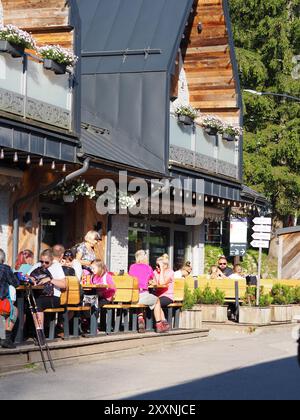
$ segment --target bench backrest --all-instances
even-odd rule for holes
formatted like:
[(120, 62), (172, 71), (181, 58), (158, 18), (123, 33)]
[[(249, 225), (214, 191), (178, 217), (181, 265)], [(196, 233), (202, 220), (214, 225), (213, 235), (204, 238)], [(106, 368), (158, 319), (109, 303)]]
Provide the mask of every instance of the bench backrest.
[(175, 279), (174, 286), (174, 302), (182, 302), (184, 299), (184, 292), (185, 284), (185, 280), (184, 278), (182, 279)]
[(116, 293), (113, 300), (114, 302), (125, 303), (131, 303), (134, 285), (134, 278), (128, 275), (123, 275), (125, 276), (114, 276), (113, 279), (115, 283), (116, 289)]
[[(210, 280), (204, 279), (199, 283), (199, 287), (202, 291), (207, 285), (214, 291), (218, 288), (220, 290), (225, 293), (225, 299), (235, 299), (236, 295), (235, 283), (237, 280), (232, 279)], [(246, 280), (238, 280), (239, 292), (239, 297), (240, 299), (245, 295), (247, 287)]]
[(67, 284), (66, 290), (62, 291), (60, 302), (61, 306), (72, 305), (79, 305), (80, 303), (80, 284), (77, 278), (78, 277), (68, 276), (66, 278), (66, 286)]

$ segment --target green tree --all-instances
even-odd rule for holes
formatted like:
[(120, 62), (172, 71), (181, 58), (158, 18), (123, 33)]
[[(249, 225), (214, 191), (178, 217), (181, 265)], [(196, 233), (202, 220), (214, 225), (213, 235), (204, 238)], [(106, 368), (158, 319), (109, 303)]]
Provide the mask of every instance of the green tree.
[[(286, 220), (288, 216), (300, 213), (300, 104), (287, 99), (271, 96), (255, 96), (245, 92), (243, 93), (245, 123), (244, 154), (244, 166), (245, 182), (266, 196), (272, 204), (275, 216), (282, 221)], [(278, 93), (286, 93), (300, 98), (300, 71), (296, 68), (300, 54), (300, 0), (229, 0), (231, 15), (242, 89), (248, 89)]]

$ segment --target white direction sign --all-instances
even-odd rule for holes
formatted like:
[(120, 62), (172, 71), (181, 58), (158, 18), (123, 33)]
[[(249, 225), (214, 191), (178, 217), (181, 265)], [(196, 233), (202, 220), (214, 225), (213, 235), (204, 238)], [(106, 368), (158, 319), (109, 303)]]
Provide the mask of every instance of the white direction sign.
[(269, 241), (263, 241), (255, 240), (251, 242), (251, 246), (255, 248), (269, 248)]
[(263, 233), (259, 232), (261, 233), (254, 233), (252, 234), (252, 238), (256, 240), (263, 240), (270, 241), (271, 239), (271, 234), (269, 233)]
[(272, 226), (270, 225), (254, 225), (252, 229), (255, 232), (260, 232), (271, 233), (272, 229)]
[(262, 217), (256, 217), (255, 219), (254, 217), (253, 223), (257, 225), (272, 225), (272, 218)]

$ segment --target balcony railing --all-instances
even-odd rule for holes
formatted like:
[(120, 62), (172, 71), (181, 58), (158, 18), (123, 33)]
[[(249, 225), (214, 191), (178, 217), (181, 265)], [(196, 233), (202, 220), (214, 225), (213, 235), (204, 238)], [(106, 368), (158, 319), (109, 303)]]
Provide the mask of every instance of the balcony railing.
[(13, 58), (7, 53), (0, 53), (0, 111), (20, 116), (27, 120), (31, 120), (39, 122), (71, 132), (73, 131), (72, 112), (72, 96), (73, 98), (72, 79), (73, 76), (67, 73), (62, 75), (57, 75), (53, 72), (43, 68), (43, 63), (37, 58), (27, 54), (20, 58)]
[(213, 174), (224, 175), (231, 178), (238, 179), (239, 175), (239, 153), (238, 142), (229, 142), (222, 139), (222, 136), (211, 136), (205, 133), (202, 127), (196, 124), (194, 126), (179, 124), (176, 116), (170, 115), (170, 162), (176, 164), (198, 170), (203, 170)]

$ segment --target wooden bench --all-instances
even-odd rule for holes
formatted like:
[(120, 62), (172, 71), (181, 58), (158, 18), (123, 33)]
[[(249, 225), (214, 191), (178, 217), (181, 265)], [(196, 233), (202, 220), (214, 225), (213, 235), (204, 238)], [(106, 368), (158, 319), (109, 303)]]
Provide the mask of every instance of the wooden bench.
[[(170, 326), (171, 329), (179, 329), (179, 326), (181, 309), (183, 305), (184, 297), (185, 279), (175, 279), (174, 286), (174, 303), (168, 305), (168, 322)], [(173, 321), (173, 317), (174, 319), (174, 324)]]

